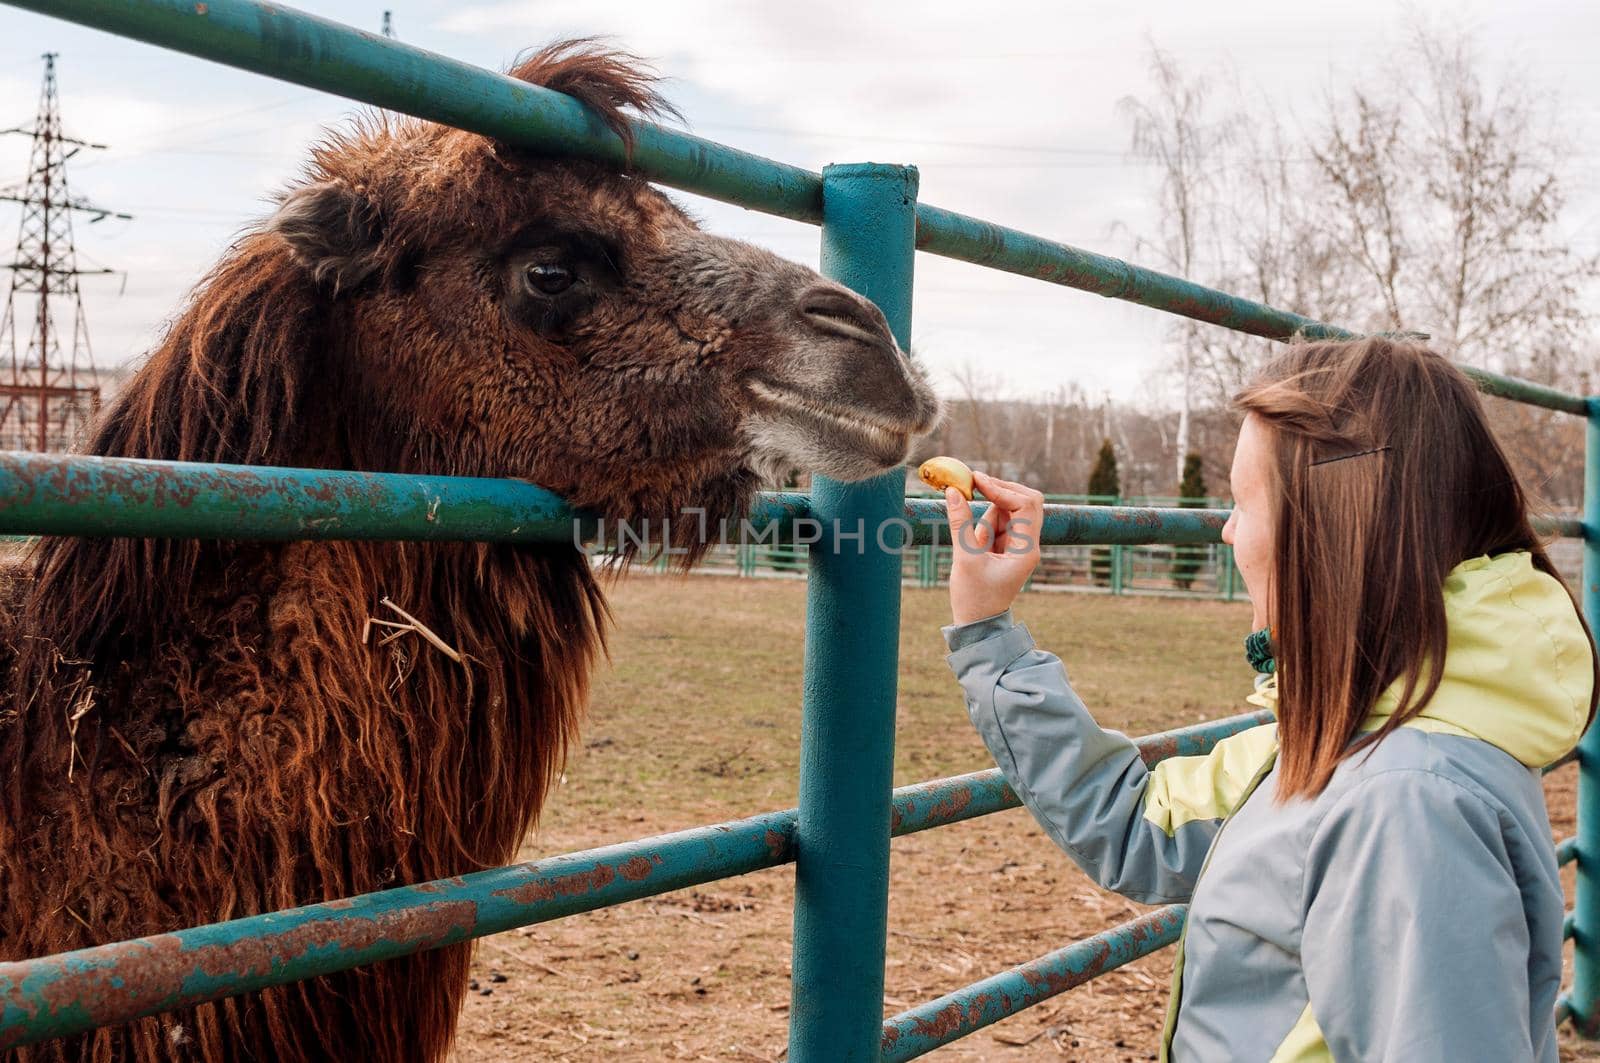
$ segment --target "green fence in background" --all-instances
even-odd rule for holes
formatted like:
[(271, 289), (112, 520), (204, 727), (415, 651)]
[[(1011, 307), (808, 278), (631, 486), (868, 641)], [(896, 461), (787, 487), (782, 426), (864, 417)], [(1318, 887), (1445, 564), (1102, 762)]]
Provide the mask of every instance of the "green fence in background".
[[(1233, 563), (1231, 546), (1219, 543), (1090, 546), (1086, 545), (1043, 545), (1040, 567), (1024, 586), (1024, 591), (1078, 591), (1124, 595), (1158, 595), (1235, 600), (1244, 594), (1244, 586)], [(696, 572), (753, 578), (774, 577), (806, 578), (808, 570), (808, 545), (743, 541), (712, 548)], [(946, 584), (950, 570), (953, 547), (927, 543), (904, 550), (901, 579), (904, 585), (929, 588)], [(1174, 497), (1135, 497), (1046, 494), (1047, 505), (1109, 505), (1136, 509), (1173, 508), (1179, 500)], [(1223, 499), (1183, 499), (1184, 504), (1215, 511), (1227, 508)], [(671, 559), (663, 554), (654, 564), (654, 572), (667, 573)], [(909, 496), (940, 502), (934, 496)], [(1096, 553), (1101, 557), (1096, 577)]]

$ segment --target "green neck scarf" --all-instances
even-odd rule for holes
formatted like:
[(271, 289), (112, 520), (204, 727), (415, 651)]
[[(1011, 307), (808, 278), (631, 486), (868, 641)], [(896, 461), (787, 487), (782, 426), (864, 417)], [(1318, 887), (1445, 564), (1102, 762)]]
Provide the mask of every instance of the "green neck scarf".
[(1244, 642), (1246, 658), (1256, 672), (1270, 674), (1275, 671), (1274, 649), (1271, 639), (1270, 628), (1263, 628), (1248, 635)]

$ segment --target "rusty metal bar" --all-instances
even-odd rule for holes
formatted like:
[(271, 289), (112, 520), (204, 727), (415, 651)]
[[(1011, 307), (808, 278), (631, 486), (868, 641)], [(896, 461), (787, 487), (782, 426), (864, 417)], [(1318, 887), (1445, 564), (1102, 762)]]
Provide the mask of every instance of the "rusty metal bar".
[(1539, 516), (1531, 520), (1535, 530), (1541, 534), (1552, 534), (1566, 538), (1582, 539), (1586, 536), (1582, 517), (1556, 516)]
[[(0, 451), (0, 534), (213, 538), (251, 540), (383, 540), (583, 543), (591, 547), (617, 541), (616, 524), (590, 511), (576, 510), (548, 490), (516, 480), (180, 462)], [(801, 492), (763, 492), (746, 515), (746, 530), (731, 521), (725, 535), (736, 542), (742, 530), (761, 541), (795, 536), (795, 522), (810, 512), (810, 498)], [(656, 536), (661, 525), (632, 528), (635, 534)]]
[[(918, 209), (918, 249), (933, 253), (1138, 304), (1172, 314), (1271, 339), (1353, 339), (1362, 334), (1202, 286), (1194, 282), (1027, 233), (922, 204)], [(1588, 412), (1585, 398), (1531, 382), (1463, 365), (1462, 369), (1487, 394), (1577, 415)]]
[[(597, 514), (575, 510), (544, 488), (513, 480), (178, 462), (0, 451), (0, 533), (275, 540), (313, 539), (523, 542), (571, 541), (600, 547), (617, 539), (620, 529)], [(1216, 542), (1226, 511), (1089, 506), (1047, 506), (1044, 539), (1045, 543), (1092, 542)], [(762, 492), (746, 517), (748, 530), (731, 524), (707, 530), (728, 542), (739, 542), (741, 532), (759, 542), (819, 541), (824, 522), (813, 517), (811, 496), (792, 492)], [(909, 523), (914, 542), (950, 541), (943, 501), (906, 499), (901, 519)], [(660, 532), (660, 526), (631, 529), (636, 535)]]
[[(34, 534), (280, 540), (312, 539), (525, 542), (571, 541), (593, 549), (616, 543), (621, 529), (600, 515), (573, 509), (548, 490), (515, 480), (160, 461), (0, 451), (0, 535)], [(1046, 505), (1042, 541), (1045, 545), (1191, 543), (1218, 542), (1227, 510), (1071, 505)], [(824, 529), (807, 493), (762, 491), (744, 518), (706, 529), (718, 542), (817, 543)], [(908, 498), (901, 515), (911, 534), (906, 546), (951, 542), (943, 500)], [(1560, 517), (1537, 520), (1540, 530), (1581, 538), (1583, 526), (1578, 518)], [(629, 529), (654, 540), (665, 529), (658, 524)], [(973, 512), (981, 516), (989, 503), (978, 501)], [(893, 518), (881, 530), (894, 533)]]
[(791, 859), (795, 820), (793, 812), (778, 812), (742, 820), (341, 900), (223, 922), (26, 961), (0, 964), (0, 1051), (172, 1009), (379, 961), (780, 864)]
[[(894, 790), (891, 835), (899, 837), (1021, 806), (998, 768), (906, 786)], [(1269, 711), (1259, 711), (1231, 716), (1134, 739), (1145, 764), (1152, 765), (1170, 757), (1204, 755), (1220, 740), (1275, 719)]]
[(1176, 941), (1182, 929), (1186, 905), (1170, 905), (896, 1015), (883, 1023), (881, 1062), (892, 1063), (913, 1059)]
[[(897, 789), (894, 794), (892, 834), (901, 836), (970, 819), (1008, 809), (1020, 807), (1020, 803), (999, 769), (989, 769), (960, 776), (909, 785)], [(1223, 738), (1274, 720), (1270, 712), (1261, 711), (1237, 715), (1139, 738), (1134, 741), (1147, 765), (1175, 756), (1202, 755)]]
[[(311, 539), (524, 542), (572, 541), (593, 549), (617, 542), (619, 527), (597, 514), (575, 510), (548, 490), (516, 480), (177, 462), (0, 451), (0, 535), (63, 535), (285, 540)], [(1192, 543), (1218, 542), (1227, 510), (1067, 505), (1046, 505), (1042, 542), (1046, 545)], [(743, 519), (707, 531), (720, 542), (817, 543), (823, 526), (812, 518), (810, 495), (793, 492), (762, 492)], [(908, 545), (950, 544), (943, 500), (906, 498), (902, 518), (912, 532)], [(1536, 521), (1539, 529), (1581, 538), (1582, 520), (1563, 517)], [(664, 529), (656, 525), (631, 529), (633, 533), (653, 536)], [(980, 516), (989, 503), (978, 501), (973, 512)]]
[[(6, 0), (16, 6), (321, 91), (477, 133), (523, 148), (593, 159), (619, 167), (629, 160), (620, 137), (572, 97), (455, 59), (280, 4), (238, 0)], [(820, 222), (822, 211), (820, 177), (816, 173), (741, 151), (682, 132), (635, 121), (632, 166), (652, 178), (675, 187), (801, 221)]]
[[(1038, 539), (1045, 546), (1082, 543), (1136, 545), (1159, 543), (1219, 543), (1221, 529), (1228, 517), (1227, 510), (1083, 505), (1045, 505), (1044, 528)], [(912, 523), (911, 545), (952, 545), (944, 501), (917, 498), (905, 501), (906, 519)], [(973, 503), (972, 510), (975, 520), (987, 511), (989, 504), (981, 499)]]

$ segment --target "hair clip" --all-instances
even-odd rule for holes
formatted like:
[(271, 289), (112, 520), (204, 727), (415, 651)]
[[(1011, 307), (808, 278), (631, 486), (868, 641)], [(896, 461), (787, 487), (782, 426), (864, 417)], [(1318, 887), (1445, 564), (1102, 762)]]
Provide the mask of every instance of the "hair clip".
[(1381, 452), (1391, 449), (1390, 445), (1384, 445), (1375, 448), (1318, 460), (1310, 462), (1308, 466), (1315, 466)]

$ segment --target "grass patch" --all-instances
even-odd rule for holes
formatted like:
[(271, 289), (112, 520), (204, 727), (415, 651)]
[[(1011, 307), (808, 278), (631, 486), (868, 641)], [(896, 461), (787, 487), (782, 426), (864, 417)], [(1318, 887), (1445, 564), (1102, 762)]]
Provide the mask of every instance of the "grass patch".
[[(630, 836), (631, 816), (648, 809), (651, 819), (682, 827), (793, 805), (797, 797), (807, 585), (800, 581), (651, 575), (623, 579), (610, 592), (617, 623), (612, 638), (612, 662), (598, 674), (584, 740), (547, 812), (547, 834), (617, 828), (606, 840)], [(1251, 615), (1245, 604), (1043, 592), (1022, 595), (1014, 609), (1040, 646), (1062, 658), (1074, 685), (1101, 723), (1136, 735), (1244, 711), (1252, 677), (1241, 648)], [(901, 607), (895, 779), (897, 785), (992, 767), (993, 763), (968, 721), (940, 629), (951, 622), (947, 590), (905, 588)]]

